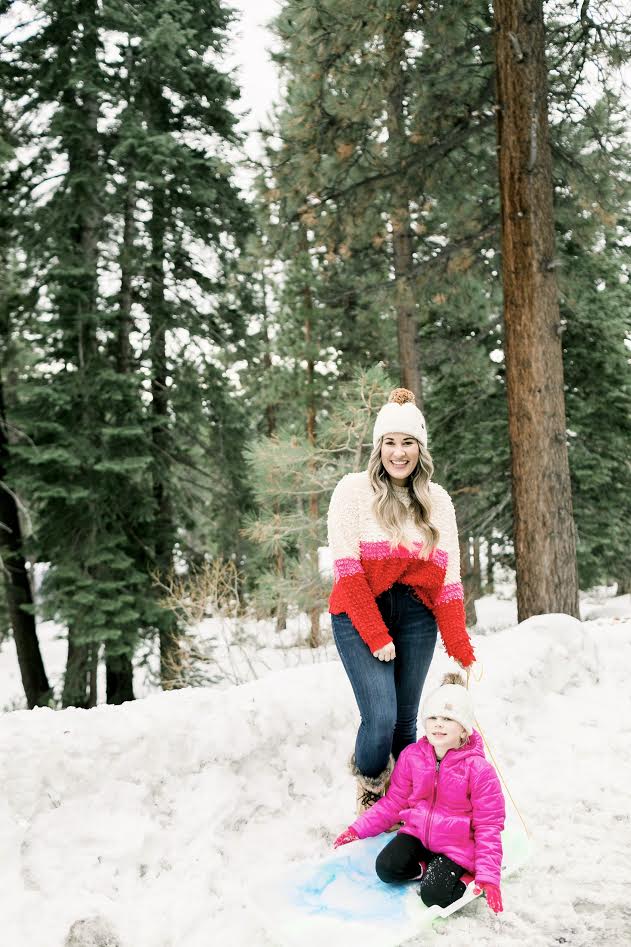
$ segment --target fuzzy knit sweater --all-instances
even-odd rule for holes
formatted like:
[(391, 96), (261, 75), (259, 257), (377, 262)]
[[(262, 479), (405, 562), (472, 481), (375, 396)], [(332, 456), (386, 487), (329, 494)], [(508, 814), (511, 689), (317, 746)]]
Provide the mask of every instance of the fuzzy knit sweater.
[[(372, 509), (374, 496), (367, 471), (345, 475), (337, 485), (331, 497), (328, 516), (328, 539), (333, 561), (334, 583), (329, 602), (329, 611), (333, 614), (346, 613), (372, 653), (392, 641), (376, 602), (376, 597), (398, 582), (410, 586), (416, 596), (433, 612), (447, 653), (466, 667), (475, 661), (472, 645), (466, 630), (462, 586), (460, 579), (460, 557), (455, 512), (449, 494), (440, 486), (430, 481), (431, 522), (439, 531), (438, 545), (428, 557), (423, 554), (422, 535), (410, 515), (407, 531), (414, 548), (392, 547), (387, 534), (379, 524)], [(409, 509), (410, 501), (406, 487), (394, 487), (397, 495)]]

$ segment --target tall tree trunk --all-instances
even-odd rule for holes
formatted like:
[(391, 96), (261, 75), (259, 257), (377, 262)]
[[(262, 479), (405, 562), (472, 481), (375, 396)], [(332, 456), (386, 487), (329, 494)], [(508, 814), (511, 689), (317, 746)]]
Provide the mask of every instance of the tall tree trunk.
[(560, 320), (555, 265), (552, 176), (547, 116), (547, 78), (542, 0), (495, 0), (498, 143), (501, 204), (506, 373), (511, 456), (518, 615), (520, 621), (538, 613), (561, 612), (579, 616), (575, 532), (567, 450)]
[[(313, 298), (310, 285), (306, 283), (303, 289), (303, 295), (305, 310), (304, 331), (307, 368), (307, 405), (306, 428), (307, 437), (310, 445), (315, 446), (316, 440), (316, 406), (315, 401), (314, 378), (315, 367), (313, 355), (312, 330), (314, 310)], [(310, 622), (310, 630), (309, 645), (313, 648), (318, 647), (322, 642), (320, 630), (320, 611), (319, 607), (312, 607), (309, 614)], [(318, 496), (312, 493), (309, 497), (308, 518), (314, 523), (318, 518)], [(304, 253), (308, 253), (307, 241), (305, 236), (304, 247)]]
[[(392, 231), (393, 264), (395, 277), (394, 296), (397, 319), (400, 383), (415, 394), (417, 404), (422, 410), (423, 404), (422, 383), (418, 351), (418, 314), (412, 285), (414, 264), (409, 199), (401, 176), (397, 176), (393, 185), (392, 199), (393, 205), (389, 214)], [(390, 69), (391, 86), (388, 92), (387, 103), (388, 148), (390, 162), (396, 162), (402, 159), (406, 145), (404, 98), (405, 74), (403, 68), (404, 47), (403, 26), (398, 24), (386, 35), (387, 53)]]
[(480, 546), (480, 539), (476, 535), (473, 539), (473, 560), (472, 565), (474, 594), (476, 600), (482, 596), (482, 576), (481, 569)]
[[(156, 510), (154, 551), (156, 570), (164, 580), (173, 570), (173, 515), (170, 495), (169, 428), (169, 393), (167, 383), (167, 357), (166, 353), (167, 307), (165, 295), (164, 261), (168, 210), (164, 188), (155, 183), (152, 192), (152, 215), (149, 227), (151, 250), (149, 301), (152, 412), (153, 416), (152, 436), (154, 457), (153, 470), (153, 492)], [(165, 690), (176, 686), (177, 677), (179, 646), (177, 622), (174, 616), (165, 610), (161, 616), (160, 639), (161, 684)]]
[(78, 643), (79, 636), (74, 628), (68, 627), (68, 646), (62, 698), (62, 707), (76, 707), (86, 709), (90, 706), (90, 674), (89, 645)]
[(492, 595), (494, 592), (494, 565), (493, 542), (491, 536), (487, 541), (486, 545), (487, 547), (486, 571), (485, 594)]
[(631, 574), (623, 576), (617, 580), (617, 595), (622, 595), (631, 593)]
[[(272, 348), (269, 330), (267, 298), (267, 285), (263, 274), (261, 278), (261, 311), (265, 344), (263, 356), (263, 364), (268, 375), (272, 368), (272, 361), (271, 352)], [(267, 436), (271, 438), (275, 434), (277, 427), (277, 407), (270, 395), (265, 407), (266, 431)], [(288, 608), (286, 601), (281, 600), (276, 603), (274, 611), (276, 632), (286, 630)], [(275, 573), (280, 577), (284, 575), (284, 555), (282, 546), (280, 543), (275, 554)], [(274, 501), (274, 513), (280, 518), (280, 502)]]
[(473, 567), (469, 536), (460, 538), (460, 567), (464, 598), (465, 620), (468, 627), (474, 627), (477, 623), (477, 615), (475, 606), (476, 596), (476, 587), (477, 583)]
[(106, 645), (106, 685), (107, 703), (117, 705), (135, 699), (133, 688), (133, 666), (131, 657), (127, 654), (108, 654)]
[(119, 314), (117, 330), (116, 363), (118, 374), (127, 375), (130, 370), (130, 334), (132, 326), (132, 282), (133, 268), (132, 263), (135, 232), (136, 188), (132, 170), (126, 168), (127, 184), (125, 194), (123, 238), (120, 256), (121, 278), (121, 285), (119, 295)]
[(96, 706), (98, 701), (98, 671), (99, 643), (94, 641), (89, 645), (88, 660), (88, 707), (92, 708)]
[[(127, 375), (130, 370), (130, 334), (132, 326), (132, 290), (133, 256), (135, 233), (136, 188), (132, 169), (127, 166), (123, 230), (123, 239), (120, 256), (121, 278), (117, 334), (116, 364), (118, 374)], [(108, 704), (120, 704), (134, 699), (133, 684), (133, 666), (131, 656), (118, 650), (112, 651), (106, 644), (105, 653), (106, 677), (106, 700)]]
[[(77, 269), (72, 292), (68, 294), (69, 314), (75, 320), (77, 365), (80, 375), (88, 377), (93, 370), (98, 348), (96, 326), (98, 263), (98, 236), (102, 210), (100, 200), (86, 171), (86, 166), (90, 166), (98, 180), (100, 141), (98, 129), (99, 107), (97, 97), (87, 84), (79, 92), (71, 86), (65, 88), (61, 98), (65, 109), (80, 116), (82, 135), (72, 134), (67, 138), (68, 168), (67, 179), (77, 206), (77, 216), (69, 230), (74, 244), (73, 259), (66, 262)], [(91, 675), (91, 648), (88, 629), (69, 626), (68, 631), (68, 656), (62, 695), (62, 706), (88, 707), (96, 703), (96, 682)], [(83, 44), (85, 58), (96, 64), (99, 41), (93, 0), (83, 3)], [(95, 415), (94, 406), (87, 394), (80, 398), (78, 406), (82, 429), (87, 432), (98, 430), (99, 420)], [(89, 392), (88, 384), (82, 386), (82, 391)]]
[(7, 472), (9, 449), (8, 429), (6, 419), (3, 383), (0, 377), (0, 553), (9, 615), (15, 643), (23, 688), (29, 708), (48, 705), (54, 695), (48, 681), (40, 649), (36, 628), (32, 591), (23, 551), (22, 532), (16, 500), (7, 485)]

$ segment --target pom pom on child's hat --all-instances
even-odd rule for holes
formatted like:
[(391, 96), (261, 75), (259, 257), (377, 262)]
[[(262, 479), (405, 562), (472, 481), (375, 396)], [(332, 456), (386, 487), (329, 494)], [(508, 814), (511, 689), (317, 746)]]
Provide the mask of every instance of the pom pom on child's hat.
[(459, 674), (446, 674), (441, 685), (427, 697), (422, 708), (422, 716), (423, 724), (430, 717), (444, 717), (454, 720), (460, 724), (470, 737), (473, 730), (474, 718), (474, 712), (472, 702), (464, 681)]
[(415, 403), (415, 396), (412, 392), (404, 388), (396, 388), (391, 392), (388, 403), (382, 406), (377, 416), (373, 431), (373, 446), (377, 446), (381, 437), (395, 433), (407, 434), (415, 438), (425, 447), (427, 446), (427, 432), (424, 416)]

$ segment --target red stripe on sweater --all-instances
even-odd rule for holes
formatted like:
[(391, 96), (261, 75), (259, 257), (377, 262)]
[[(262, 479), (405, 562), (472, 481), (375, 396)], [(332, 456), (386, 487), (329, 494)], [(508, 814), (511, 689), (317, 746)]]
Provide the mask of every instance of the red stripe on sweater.
[(329, 611), (333, 614), (346, 613), (362, 638), (373, 652), (392, 640), (375, 601), (376, 597), (397, 582), (409, 585), (420, 600), (434, 613), (442, 639), (448, 654), (466, 666), (474, 661), (474, 653), (466, 628), (461, 582), (444, 585), (447, 555), (444, 551), (438, 550), (430, 559), (390, 558), (353, 560), (349, 559), (337, 560), (334, 567), (336, 578), (329, 602)]

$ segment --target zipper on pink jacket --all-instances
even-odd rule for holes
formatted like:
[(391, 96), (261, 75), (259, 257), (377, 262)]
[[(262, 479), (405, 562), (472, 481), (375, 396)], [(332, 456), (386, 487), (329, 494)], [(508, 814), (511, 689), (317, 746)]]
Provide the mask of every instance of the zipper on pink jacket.
[(441, 759), (436, 759), (434, 782), (433, 789), (432, 801), (428, 818), (427, 829), (427, 843), (426, 847), (430, 850), (430, 834), (434, 811), (437, 793), (437, 786)]

